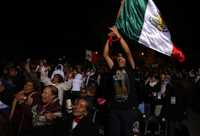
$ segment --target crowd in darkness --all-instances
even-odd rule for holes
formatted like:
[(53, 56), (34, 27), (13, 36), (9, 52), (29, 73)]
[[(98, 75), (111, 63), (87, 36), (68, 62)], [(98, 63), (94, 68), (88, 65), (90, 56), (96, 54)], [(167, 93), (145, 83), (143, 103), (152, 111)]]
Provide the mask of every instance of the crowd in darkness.
[[(200, 116), (200, 67), (198, 59), (199, 55), (198, 48), (193, 42), (197, 39), (194, 31), (199, 25), (198, 21), (191, 17), (199, 12), (194, 12), (194, 2), (173, 1), (173, 4), (167, 0), (163, 1), (155, 1), (159, 8), (171, 32), (173, 40), (185, 50), (186, 59), (191, 60), (190, 64), (183, 65), (169, 57), (161, 54), (152, 52), (144, 46), (135, 46), (136, 42), (130, 40), (125, 41), (116, 28), (112, 27), (110, 32), (107, 31), (107, 26), (115, 22), (117, 13), (122, 0), (80, 1), (75, 1), (71, 0), (66, 3), (67, 8), (60, 8), (63, 6), (56, 6), (55, 2), (50, 6), (33, 6), (37, 11), (31, 8), (32, 2), (24, 11), (22, 7), (9, 4), (3, 14), (6, 18), (1, 20), (2, 25), (5, 30), (1, 35), (1, 39), (25, 39), (23, 40), (0, 40), (0, 43), (2, 47), (0, 57), (0, 136), (189, 136), (188, 127), (185, 123), (191, 110)], [(85, 47), (92, 48), (103, 48), (100, 61), (95, 63), (82, 58)], [(98, 46), (108, 37), (104, 47)], [(131, 53), (127, 47), (132, 48)], [(104, 31), (109, 33), (104, 36)], [(188, 10), (189, 6), (193, 9)]]
[[(125, 136), (134, 135), (147, 135), (149, 130), (157, 132), (156, 128), (142, 127), (148, 124), (143, 119), (148, 118), (153, 122), (162, 120), (172, 124), (180, 124), (186, 119), (188, 106), (199, 112), (200, 108), (198, 104), (200, 81), (200, 67), (190, 68), (177, 68), (176, 66), (165, 64), (164, 67), (159, 65), (138, 67), (134, 62), (127, 47), (126, 43), (116, 29), (112, 27), (112, 31), (109, 36), (117, 37), (117, 41), (121, 42), (132, 68), (126, 69), (120, 66), (125, 64), (123, 54), (117, 54), (111, 57), (109, 55), (109, 39), (104, 47), (104, 54), (105, 62), (93, 64), (87, 60), (83, 63), (75, 63), (71, 64), (67, 62), (67, 58), (58, 59), (56, 62), (46, 58), (34, 59), (36, 58), (24, 58), (17, 61), (8, 61), (1, 65), (0, 78), (0, 136), (42, 136), (46, 135), (51, 136), (110, 136), (116, 133), (116, 136), (121, 135)], [(112, 59), (118, 61), (120, 67), (115, 67), (115, 63)], [(175, 127), (171, 127), (170, 132), (175, 134)], [(130, 90), (134, 90), (132, 95)], [(131, 125), (127, 125), (130, 121)], [(127, 133), (123, 131), (127, 129)]]
[[(106, 122), (109, 102), (111, 94), (109, 91), (110, 85), (109, 72), (107, 66), (103, 65), (88, 66), (81, 64), (72, 65), (58, 61), (58, 63), (52, 64), (44, 59), (38, 60), (27, 59), (26, 61), (16, 62), (9, 62), (1, 68), (0, 96), (0, 113), (1, 117), (0, 130), (1, 135), (30, 135), (39, 131), (43, 134), (53, 134), (53, 132), (61, 134), (70, 133), (73, 135), (70, 131), (66, 132), (64, 131), (69, 129), (64, 129), (67, 124), (72, 117), (73, 114), (81, 114), (87, 115), (88, 119), (84, 124), (86, 128), (77, 129), (78, 133), (88, 132), (92, 135), (92, 130), (98, 135), (106, 133)], [(179, 108), (184, 105), (183, 102), (191, 105), (192, 101), (189, 102), (189, 96), (192, 96), (191, 89), (195, 96), (198, 97), (198, 92), (194, 92), (195, 89), (189, 87), (199, 87), (200, 77), (200, 69), (182, 69), (182, 70), (167, 66), (161, 69), (159, 67), (155, 68), (137, 68), (137, 73), (135, 78), (142, 93), (141, 102), (145, 100), (145, 103), (149, 103), (149, 99), (155, 90), (149, 86), (152, 84), (159, 84), (160, 80), (160, 74), (164, 75), (166, 79), (177, 86), (176, 90), (174, 95), (180, 95), (182, 92), (182, 97), (179, 104)], [(90, 112), (94, 112), (91, 107), (95, 107), (99, 111), (94, 122), (94, 118), (90, 123), (89, 119)], [(81, 109), (81, 103), (87, 107), (84, 112), (76, 112), (77, 108)], [(185, 107), (182, 107), (180, 112), (174, 117), (181, 117), (182, 113), (181, 112), (185, 112)], [(92, 125), (92, 123), (96, 124), (96, 128), (103, 125), (103, 132), (99, 131)], [(44, 109), (39, 109), (44, 106), (45, 100), (49, 105)], [(55, 125), (60, 127), (53, 127), (50, 125)], [(60, 93), (56, 94), (56, 89)], [(62, 118), (60, 122), (56, 120)], [(81, 129), (91, 129), (87, 131)], [(77, 99), (80, 95), (81, 99)], [(152, 113), (152, 110), (147, 111)], [(72, 99), (72, 102), (68, 101)], [(72, 106), (77, 105), (79, 106)]]

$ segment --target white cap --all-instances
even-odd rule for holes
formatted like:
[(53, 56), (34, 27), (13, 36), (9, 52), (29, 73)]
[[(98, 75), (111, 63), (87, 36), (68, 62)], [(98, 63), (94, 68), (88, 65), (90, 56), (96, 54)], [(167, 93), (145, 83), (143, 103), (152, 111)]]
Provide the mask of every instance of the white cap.
[[(59, 74), (64, 80), (65, 78), (64, 69), (62, 64), (58, 64), (58, 66), (56, 66), (54, 71), (51, 76), (51, 79), (53, 79), (54, 75)], [(59, 67), (61, 68), (58, 68)]]

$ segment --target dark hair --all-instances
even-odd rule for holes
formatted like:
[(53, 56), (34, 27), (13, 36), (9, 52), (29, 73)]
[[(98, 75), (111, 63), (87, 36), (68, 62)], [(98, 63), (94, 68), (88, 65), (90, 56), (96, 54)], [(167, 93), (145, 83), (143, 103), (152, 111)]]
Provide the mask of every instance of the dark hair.
[(95, 84), (91, 84), (85, 88), (87, 92), (91, 93), (92, 94), (96, 95), (96, 90), (97, 88)]
[(75, 69), (77, 73), (81, 73), (82, 69), (80, 65), (76, 65), (75, 68)]
[(120, 53), (122, 56), (126, 61), (126, 66), (128, 64), (127, 60), (128, 60), (126, 55), (123, 53), (119, 52), (113, 57), (112, 61), (113, 59), (114, 67), (117, 69), (121, 69), (119, 66), (118, 61), (117, 63), (117, 59)]
[(50, 88), (50, 89), (52, 93), (55, 97), (58, 97), (58, 88), (53, 85), (49, 85), (44, 88)]
[[(64, 82), (64, 81), (63, 77), (59, 74), (55, 74), (54, 76), (58, 76), (58, 82), (60, 83)], [(54, 78), (54, 77), (53, 76), (53, 78)]]
[(37, 87), (36, 86), (36, 82), (34, 80), (28, 79), (26, 80), (25, 81), (25, 85), (27, 82), (31, 82), (33, 84), (33, 88), (36, 89)]

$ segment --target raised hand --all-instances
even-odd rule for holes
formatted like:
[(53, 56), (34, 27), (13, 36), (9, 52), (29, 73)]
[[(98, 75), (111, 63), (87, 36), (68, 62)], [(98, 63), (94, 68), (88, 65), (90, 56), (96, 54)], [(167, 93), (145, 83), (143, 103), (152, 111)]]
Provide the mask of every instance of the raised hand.
[(112, 34), (116, 36), (117, 38), (121, 38), (121, 35), (118, 30), (116, 26), (111, 26), (113, 27), (109, 28), (111, 30)]

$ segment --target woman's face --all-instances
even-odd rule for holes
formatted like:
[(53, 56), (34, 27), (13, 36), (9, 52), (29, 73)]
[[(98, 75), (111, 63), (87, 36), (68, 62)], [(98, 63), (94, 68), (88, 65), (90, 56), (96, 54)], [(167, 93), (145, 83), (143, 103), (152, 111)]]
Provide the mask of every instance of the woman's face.
[(51, 88), (48, 87), (44, 88), (44, 89), (42, 93), (42, 101), (44, 104), (48, 104), (48, 103), (52, 102), (55, 96), (53, 94), (51, 90)]
[(25, 83), (24, 88), (24, 92), (27, 93), (32, 92), (34, 90), (34, 86), (33, 82), (28, 81), (28, 82)]
[(117, 62), (120, 68), (125, 66), (126, 64), (126, 59), (121, 55), (123, 54), (118, 54), (117, 58)]

